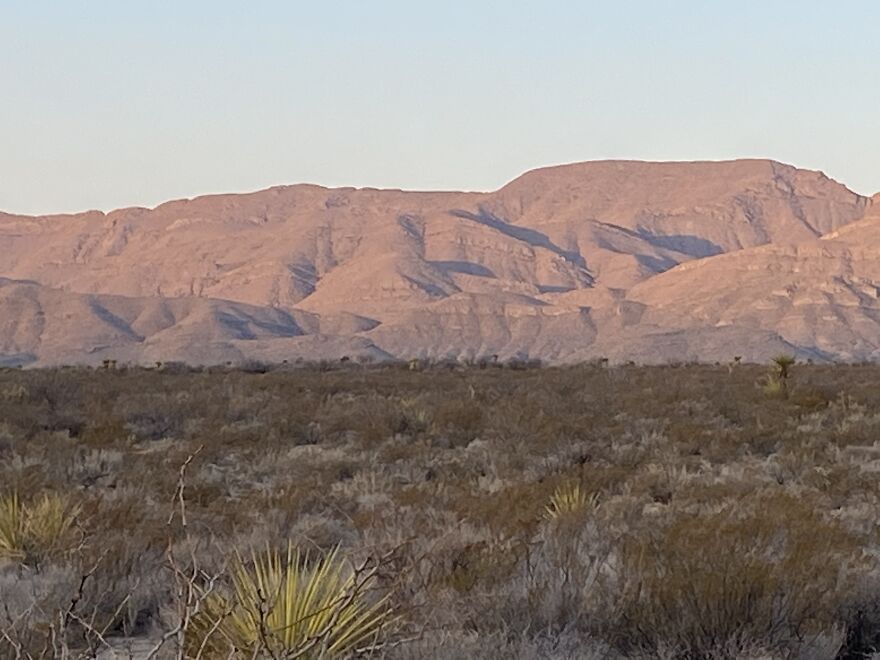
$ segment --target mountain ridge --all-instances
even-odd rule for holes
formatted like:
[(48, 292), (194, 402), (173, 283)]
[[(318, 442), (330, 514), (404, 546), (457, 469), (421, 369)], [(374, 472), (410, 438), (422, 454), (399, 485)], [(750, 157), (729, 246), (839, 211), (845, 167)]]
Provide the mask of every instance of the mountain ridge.
[[(420, 189), (349, 185), (331, 186), (308, 182), (275, 184), (264, 187), (236, 192), (215, 192), (198, 194), (191, 197), (183, 197), (165, 200), (153, 206), (131, 205), (106, 210), (96, 209), (82, 209), (78, 211), (42, 214), (38, 213), (29, 214), (8, 212), (0, 209), (0, 217), (37, 218), (59, 218), (91, 214), (100, 214), (105, 216), (126, 211), (154, 211), (166, 205), (212, 198), (246, 196), (297, 188), (314, 189), (327, 192), (334, 191), (356, 191), (426, 194), (444, 194), (487, 195), (499, 192), (523, 178), (539, 174), (583, 166), (616, 164), (625, 165), (669, 166), (689, 165), (694, 166), (732, 164), (778, 166), (811, 174), (838, 183), (823, 171), (806, 168), (800, 168), (792, 164), (770, 158), (753, 157), (730, 159), (708, 159), (661, 161), (638, 159), (601, 159), (569, 162), (535, 167), (525, 171), (493, 190)], [(880, 199), (880, 191), (872, 196), (858, 193), (841, 184), (853, 194), (860, 197)]]
[[(165, 202), (151, 209), (137, 207), (44, 216), (0, 215), (0, 277), (6, 278), (0, 303), (0, 355), (30, 355), (33, 365), (96, 361), (116, 352), (132, 362), (153, 362), (167, 355), (194, 362), (353, 357), (536, 357), (555, 363), (603, 357), (654, 361), (727, 359), (722, 350), (760, 360), (778, 349), (819, 358), (875, 359), (880, 343), (871, 296), (852, 309), (853, 291), (869, 292), (875, 277), (873, 243), (880, 247), (879, 195), (865, 198), (819, 172), (762, 159), (692, 162), (594, 161), (532, 169), (493, 192), (414, 191), (293, 184), (247, 193), (209, 195)], [(85, 296), (106, 305), (139, 308), (186, 307), (188, 311), (169, 334), (108, 334), (106, 319), (88, 317)], [(71, 313), (93, 334), (91, 351), (40, 335), (47, 330), (7, 321), (23, 313), (24, 300), (39, 301), (52, 328)], [(297, 341), (267, 320), (280, 314), (307, 320)], [(799, 294), (767, 298), (779, 269)], [(262, 328), (252, 336), (229, 336), (231, 322)], [(739, 318), (712, 308), (713, 299), (742, 314)], [(767, 309), (762, 318), (745, 295), (759, 298)], [(42, 287), (24, 295), (22, 286)], [(64, 297), (76, 312), (64, 311)]]

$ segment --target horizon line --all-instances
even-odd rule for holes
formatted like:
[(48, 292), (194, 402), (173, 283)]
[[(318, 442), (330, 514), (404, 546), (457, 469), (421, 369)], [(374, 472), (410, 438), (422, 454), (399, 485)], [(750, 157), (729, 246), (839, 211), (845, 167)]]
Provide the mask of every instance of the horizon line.
[(496, 193), (523, 177), (540, 171), (592, 164), (614, 163), (668, 165), (727, 164), (749, 162), (769, 163), (793, 168), (802, 171), (817, 173), (842, 186), (855, 195), (869, 200), (880, 195), (880, 191), (870, 194), (855, 191), (846, 183), (830, 176), (822, 170), (798, 166), (792, 163), (766, 156), (749, 156), (747, 157), (708, 159), (680, 159), (662, 160), (631, 158), (602, 158), (570, 161), (536, 166), (525, 170), (492, 190), (440, 188), (403, 188), (387, 186), (363, 185), (328, 185), (307, 181), (292, 183), (278, 183), (247, 189), (202, 192), (189, 196), (170, 198), (152, 205), (142, 205), (136, 204), (119, 206), (111, 208), (90, 208), (72, 211), (63, 211), (39, 213), (21, 213), (0, 209), (0, 215), (30, 218), (65, 217), (96, 213), (106, 216), (116, 212), (138, 210), (150, 212), (168, 204), (193, 201), (213, 197), (253, 195), (277, 189), (300, 187), (311, 187), (331, 191), (335, 190), (391, 192), (411, 194), (481, 194), (486, 195)]

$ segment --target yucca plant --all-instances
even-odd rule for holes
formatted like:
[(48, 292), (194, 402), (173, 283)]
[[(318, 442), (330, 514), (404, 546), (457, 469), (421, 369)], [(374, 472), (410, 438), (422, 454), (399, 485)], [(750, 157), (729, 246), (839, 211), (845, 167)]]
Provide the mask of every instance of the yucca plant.
[(225, 593), (209, 594), (191, 625), (186, 644), (188, 657), (258, 657), (335, 658), (349, 654), (363, 646), (375, 646), (395, 620), (387, 596), (371, 602), (367, 593), (372, 586), (375, 571), (358, 572), (340, 555), (338, 547), (312, 563), (310, 557), (289, 545), (286, 555), (270, 549), (246, 563), (239, 555), (232, 563), (230, 589)]
[(69, 538), (76, 519), (80, 512), (80, 506), (70, 506), (61, 496), (53, 494), (45, 494), (35, 502), (25, 509), (25, 536), (29, 543), (39, 550), (50, 552), (57, 550), (64, 541)]
[(76, 519), (80, 511), (79, 506), (71, 506), (58, 494), (46, 494), (30, 504), (23, 504), (16, 492), (0, 500), (0, 559), (6, 559), (28, 564), (37, 564), (54, 553), (61, 550), (69, 539)]
[(24, 538), (24, 519), (21, 504), (17, 493), (12, 494), (0, 500), (0, 558), (17, 560), (21, 560), (24, 556), (25, 543)]
[(550, 499), (549, 503), (545, 508), (544, 518), (551, 520), (555, 520), (559, 518), (584, 511), (589, 507), (594, 507), (598, 500), (598, 494), (588, 495), (581, 487), (579, 483), (568, 482), (556, 488)]
[(782, 396), (787, 398), (788, 390), (788, 383), (791, 376), (791, 367), (795, 365), (796, 361), (794, 357), (782, 354), (775, 357), (771, 360), (770, 371), (766, 376), (761, 386), (765, 395), (772, 397)]
[(796, 362), (795, 358), (791, 356), (782, 354), (784, 355), (779, 355), (773, 358), (772, 363), (776, 370), (778, 378), (785, 382), (790, 376), (790, 369)]

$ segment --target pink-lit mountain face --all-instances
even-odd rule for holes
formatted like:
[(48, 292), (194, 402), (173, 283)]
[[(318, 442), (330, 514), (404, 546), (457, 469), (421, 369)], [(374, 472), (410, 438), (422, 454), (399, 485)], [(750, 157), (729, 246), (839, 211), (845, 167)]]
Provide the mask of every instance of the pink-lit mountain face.
[(692, 163), (592, 162), (534, 170), (492, 193), (416, 192), (295, 185), (239, 195), (217, 195), (170, 202), (155, 208), (34, 217), (0, 214), (0, 364), (100, 363), (104, 359), (145, 363), (174, 360), (203, 364), (260, 360), (443, 357), (529, 357), (557, 363), (606, 358), (644, 362), (745, 359), (763, 360), (782, 351), (816, 359), (865, 360), (880, 356), (880, 206), (819, 173), (761, 160)]

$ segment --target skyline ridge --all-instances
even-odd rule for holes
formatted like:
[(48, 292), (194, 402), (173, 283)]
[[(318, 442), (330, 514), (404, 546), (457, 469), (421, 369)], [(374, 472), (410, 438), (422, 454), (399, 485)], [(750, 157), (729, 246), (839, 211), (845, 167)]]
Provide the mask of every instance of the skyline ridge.
[(822, 169), (801, 166), (771, 157), (731, 158), (682, 160), (657, 160), (633, 158), (604, 158), (572, 161), (538, 166), (527, 169), (492, 190), (437, 188), (427, 189), (392, 187), (381, 187), (366, 185), (330, 185), (312, 181), (306, 181), (274, 184), (254, 189), (198, 193), (193, 195), (163, 200), (153, 206), (127, 205), (111, 208), (93, 208), (46, 213), (16, 213), (0, 207), (0, 214), (24, 217), (46, 217), (80, 215), (84, 213), (97, 212), (106, 215), (119, 211), (134, 210), (153, 211), (166, 204), (192, 201), (204, 198), (253, 195), (277, 189), (300, 187), (311, 187), (328, 190), (382, 191), (408, 193), (440, 194), (445, 193), (492, 194), (500, 191), (523, 177), (539, 172), (595, 164), (611, 163), (657, 165), (684, 165), (750, 163), (769, 163), (803, 171), (814, 172), (842, 185), (855, 194), (868, 199), (880, 195), (880, 190), (873, 192), (858, 192), (846, 182), (829, 175)]

